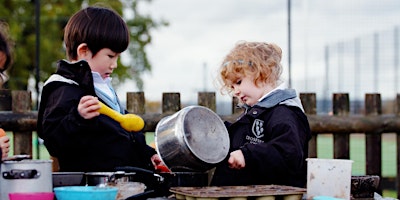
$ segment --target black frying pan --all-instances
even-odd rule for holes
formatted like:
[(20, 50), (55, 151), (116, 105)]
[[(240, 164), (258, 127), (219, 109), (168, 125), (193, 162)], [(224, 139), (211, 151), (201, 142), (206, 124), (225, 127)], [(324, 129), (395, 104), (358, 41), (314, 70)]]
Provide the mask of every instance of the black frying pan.
[(132, 172), (136, 173), (133, 181), (145, 183), (146, 187), (145, 192), (127, 198), (127, 200), (141, 199), (145, 199), (153, 197), (159, 197), (168, 196), (172, 194), (169, 190), (172, 187), (195, 187), (208, 186), (208, 172), (165, 172), (157, 173), (146, 169), (134, 167), (126, 166), (124, 167), (118, 167), (114, 170), (119, 171)]

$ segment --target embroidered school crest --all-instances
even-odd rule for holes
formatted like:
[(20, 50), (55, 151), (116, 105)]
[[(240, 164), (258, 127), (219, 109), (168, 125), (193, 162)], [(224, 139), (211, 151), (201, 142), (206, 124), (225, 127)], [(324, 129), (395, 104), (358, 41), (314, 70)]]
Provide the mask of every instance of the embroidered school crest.
[(252, 127), (252, 131), (256, 138), (260, 138), (264, 136), (264, 134), (262, 134), (264, 130), (263, 127), (264, 121), (259, 119), (255, 119), (255, 120)]

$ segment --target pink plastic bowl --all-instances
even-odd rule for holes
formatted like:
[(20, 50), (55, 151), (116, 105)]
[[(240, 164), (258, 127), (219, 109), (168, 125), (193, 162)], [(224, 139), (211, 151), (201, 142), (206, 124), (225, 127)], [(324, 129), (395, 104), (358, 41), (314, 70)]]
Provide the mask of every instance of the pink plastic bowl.
[(53, 200), (54, 198), (54, 193), (50, 192), (35, 192), (31, 193), (9, 193), (9, 196), (10, 200)]

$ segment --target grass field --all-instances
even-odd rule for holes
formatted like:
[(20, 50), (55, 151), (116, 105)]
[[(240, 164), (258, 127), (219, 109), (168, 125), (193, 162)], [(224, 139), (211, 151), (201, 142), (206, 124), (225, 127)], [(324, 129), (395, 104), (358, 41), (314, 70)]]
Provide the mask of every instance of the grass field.
[[(382, 137), (382, 176), (387, 177), (396, 177), (396, 134), (384, 134)], [(365, 155), (366, 151), (365, 142), (365, 135), (361, 134), (353, 134), (350, 138), (350, 159), (354, 161), (352, 168), (352, 175), (364, 175), (366, 171), (365, 161), (366, 159)], [(333, 158), (333, 139), (332, 135), (318, 135), (317, 143), (318, 145), (317, 153), (319, 158)]]
[[(395, 177), (396, 175), (396, 134), (384, 134), (382, 137), (382, 177)], [(365, 163), (365, 135), (361, 134), (352, 134), (350, 137), (350, 159), (354, 161), (352, 167), (352, 175), (365, 175), (366, 170)], [(317, 150), (318, 158), (333, 158), (333, 136), (330, 134), (318, 135), (317, 143), (318, 145)], [(37, 140), (36, 134), (34, 134), (33, 141), (33, 154), (35, 159), (37, 159), (38, 152), (39, 150), (39, 159), (49, 159), (50, 157), (44, 145), (39, 144), (39, 148), (37, 148)], [(397, 196), (396, 191), (384, 191), (383, 196), (396, 198)], [(146, 140), (149, 144), (154, 141), (154, 133), (146, 133)], [(13, 155), (12, 149), (9, 155)], [(11, 137), (11, 133), (6, 133)]]

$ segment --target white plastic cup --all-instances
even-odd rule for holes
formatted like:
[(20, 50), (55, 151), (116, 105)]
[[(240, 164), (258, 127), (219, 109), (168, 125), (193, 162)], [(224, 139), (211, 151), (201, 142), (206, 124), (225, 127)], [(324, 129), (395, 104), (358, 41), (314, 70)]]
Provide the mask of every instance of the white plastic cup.
[(307, 195), (308, 200), (312, 199), (318, 196), (326, 196), (343, 199), (350, 200), (351, 184), (351, 177), (352, 165), (353, 161), (344, 159), (329, 159), (307, 158)]

